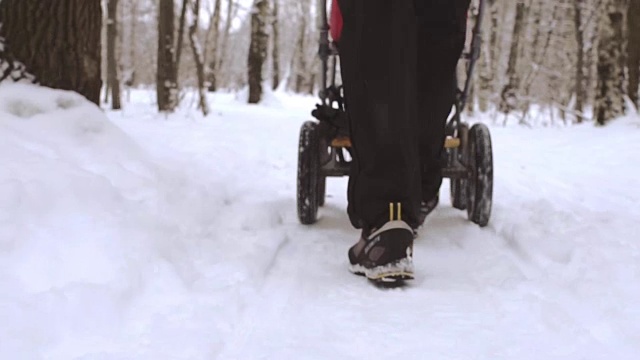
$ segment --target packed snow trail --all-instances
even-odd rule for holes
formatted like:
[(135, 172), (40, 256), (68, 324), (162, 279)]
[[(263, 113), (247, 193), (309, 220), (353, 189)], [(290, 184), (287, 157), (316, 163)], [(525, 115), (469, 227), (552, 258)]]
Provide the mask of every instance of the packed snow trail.
[(495, 171), (494, 212), (489, 226), (483, 230), (467, 222), (465, 214), (448, 206), (448, 182), (443, 186), (441, 205), (428, 220), (415, 244), (416, 280), (400, 289), (381, 289), (347, 272), (347, 251), (358, 235), (346, 218), (346, 179), (328, 179), (328, 201), (314, 227), (297, 224), (295, 194), (298, 129), (316, 103), (313, 98), (271, 94), (265, 106), (248, 106), (230, 94), (212, 97), (213, 115), (203, 120), (195, 111), (181, 110), (167, 117), (155, 114), (151, 93), (137, 91), (123, 112), (110, 113), (108, 122), (99, 111), (65, 93), (31, 88), (0, 88), (0, 268), (0, 358), (103, 359), (392, 359), (636, 359), (640, 349), (640, 233), (637, 182), (640, 171), (640, 118), (621, 119), (603, 130), (587, 125), (568, 128), (493, 128)]

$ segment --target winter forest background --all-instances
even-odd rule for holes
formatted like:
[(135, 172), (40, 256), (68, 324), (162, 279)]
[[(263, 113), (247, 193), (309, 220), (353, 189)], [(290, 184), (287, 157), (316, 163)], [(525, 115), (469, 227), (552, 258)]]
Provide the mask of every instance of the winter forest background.
[(343, 359), (638, 360), (640, 352), (640, 190), (640, 117), (637, 113), (640, 60), (640, 0), (488, 0), (473, 96), (463, 121), (490, 127), (494, 176), (490, 223), (481, 228), (468, 221), (468, 212), (453, 207), (450, 178), (442, 183), (439, 206), (429, 215), (414, 242), (416, 280), (399, 289), (381, 289), (350, 273), (347, 251), (361, 235), (348, 221), (347, 176), (323, 180), (326, 203), (318, 209), (316, 225), (300, 225), (298, 207), (300, 149), (312, 142), (300, 134), (319, 99), (318, 22), (316, 0), (0, 0), (0, 359)]
[[(0, 48), (1, 80), (26, 79), (54, 87), (77, 90), (91, 99), (103, 81), (102, 104), (118, 109), (129, 87), (156, 88), (159, 111), (172, 111), (188, 92), (195, 90), (233, 92), (249, 87), (249, 102), (260, 102), (262, 86), (294, 92), (313, 94), (318, 91), (319, 65), (317, 55), (318, 33), (317, 0), (91, 0), (45, 1), (33, 0), (1, 0), (0, 19), (4, 24), (0, 30), (4, 45)], [(638, 106), (638, 85), (640, 74), (640, 0), (487, 0), (488, 10), (484, 24), (482, 54), (474, 79), (473, 102), (469, 102), (468, 111), (490, 112), (497, 123), (512, 119), (522, 124), (536, 124), (543, 113), (545, 122), (570, 123), (593, 119), (602, 124)], [(94, 41), (87, 40), (100, 54), (92, 69), (87, 68), (86, 60), (63, 64), (59, 59), (33, 55), (63, 51), (91, 36), (101, 39), (101, 47)], [(200, 99), (198, 106), (205, 114), (216, 105)], [(91, 76), (99, 68), (100, 77)], [(51, 73), (61, 74), (51, 79)]]

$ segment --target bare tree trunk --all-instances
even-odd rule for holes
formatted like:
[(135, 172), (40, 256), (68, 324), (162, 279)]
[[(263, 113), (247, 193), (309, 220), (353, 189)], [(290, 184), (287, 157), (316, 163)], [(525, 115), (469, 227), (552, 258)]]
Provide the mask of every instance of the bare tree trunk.
[(491, 2), (490, 8), (491, 22), (491, 29), (489, 43), (489, 57), (491, 60), (491, 89), (493, 93), (496, 93), (499, 85), (499, 78), (498, 74), (500, 61), (500, 44), (499, 40), (501, 18), (500, 17), (500, 0), (490, 0)]
[(592, 6), (587, 8), (587, 15), (589, 16), (585, 23), (592, 23), (586, 46), (585, 55), (585, 65), (586, 69), (585, 76), (585, 82), (587, 86), (586, 90), (588, 99), (587, 103), (592, 105), (595, 109), (596, 88), (597, 78), (598, 46), (597, 46), (600, 28), (602, 26), (599, 20), (602, 9), (602, 1), (599, 1), (596, 7), (592, 3)]
[(177, 43), (175, 47), (175, 69), (176, 75), (175, 73), (176, 84), (178, 84), (180, 64), (181, 64), (181, 58), (183, 46), (184, 38), (184, 32), (186, 24), (186, 11), (188, 6), (189, 0), (183, 0), (179, 22), (178, 35), (177, 39)]
[(584, 0), (574, 0), (574, 30), (577, 49), (576, 59), (575, 90), (576, 100), (575, 98), (574, 110), (576, 113), (576, 120), (579, 124), (584, 120), (582, 114), (584, 110), (584, 104), (586, 100), (586, 95), (584, 77), (584, 70), (585, 63), (584, 59), (585, 55), (584, 32), (584, 26), (582, 18), (582, 11)]
[(212, 92), (216, 91), (218, 86), (217, 82), (218, 62), (220, 30), (219, 32), (221, 13), (221, 0), (215, 0), (214, 10), (210, 22), (210, 27), (208, 33), (211, 38), (210, 44), (211, 48), (209, 54), (210, 57), (207, 62), (209, 63), (208, 76), (208, 81), (209, 83), (208, 90)]
[(308, 0), (307, 1), (299, 3), (300, 9), (300, 28), (298, 38), (296, 45), (295, 59), (295, 74), (294, 91), (297, 93), (301, 93), (304, 85), (307, 79), (306, 75), (307, 71), (306, 52), (306, 39), (308, 16), (305, 11)]
[(249, 104), (254, 104), (259, 103), (262, 98), (263, 67), (267, 56), (268, 40), (268, 35), (266, 29), (266, 22), (268, 15), (269, 7), (268, 0), (254, 0), (251, 17), (251, 39), (248, 58)]
[(520, 82), (517, 66), (517, 62), (518, 58), (520, 37), (522, 30), (524, 19), (525, 5), (524, 0), (518, 0), (516, 7), (516, 14), (508, 65), (507, 74), (509, 81), (503, 88), (501, 94), (501, 99), (500, 108), (501, 112), (507, 114), (514, 110), (518, 107), (517, 93), (519, 88)]
[(138, 21), (138, 0), (131, 0), (132, 6), (132, 10), (130, 26), (130, 64), (129, 62), (130, 70), (130, 74), (128, 74), (128, 82), (127, 86), (132, 87), (136, 86), (136, 79), (135, 74), (137, 54), (136, 47), (136, 25)]
[(0, 34), (5, 40), (16, 60), (24, 64), (29, 73), (33, 74), (39, 83), (44, 86), (78, 92), (96, 104), (100, 104), (101, 74), (101, 46), (102, 12), (100, 0), (1, 0), (0, 5), (0, 21), (3, 25), (0, 29)]
[(209, 109), (206, 96), (204, 62), (202, 50), (197, 38), (197, 33), (199, 26), (200, 0), (193, 0), (192, 7), (193, 21), (189, 29), (189, 37), (196, 67), (198, 83), (199, 103), (199, 108), (205, 117), (209, 114)]
[(494, 62), (497, 62), (493, 49), (496, 41), (497, 25), (493, 20), (493, 15), (495, 3), (495, 0), (490, 0), (488, 5), (492, 8), (487, 8), (491, 13), (491, 21), (484, 21), (484, 26), (481, 30), (483, 33), (482, 39), (487, 39), (484, 34), (488, 31), (489, 32), (488, 41), (482, 41), (482, 47), (478, 72), (478, 89), (477, 93), (479, 110), (482, 112), (488, 111), (490, 99), (492, 92), (492, 84), (495, 77), (493, 66)]
[(118, 66), (116, 56), (116, 41), (118, 34), (118, 20), (117, 15), (118, 11), (118, 0), (108, 0), (107, 9), (108, 16), (107, 23), (107, 81), (111, 91), (112, 109), (117, 110), (121, 109), (121, 101), (120, 86), (118, 72)]
[(630, 0), (628, 15), (628, 46), (628, 68), (629, 80), (627, 93), (639, 111), (640, 109), (639, 87), (640, 77), (640, 0)]
[(176, 56), (174, 46), (174, 40), (175, 36), (174, 31), (174, 5), (173, 0), (159, 0), (158, 33), (157, 77), (157, 98), (159, 111), (174, 111), (177, 104), (177, 85)]
[[(227, 15), (225, 23), (225, 27), (222, 40), (221, 53), (219, 57), (218, 62), (216, 69), (221, 70), (225, 64), (225, 60), (227, 55), (228, 44), (231, 26), (237, 6), (235, 4), (234, 0), (228, 0), (227, 9)], [(220, 86), (220, 81), (218, 81), (218, 86)]]
[[(541, 26), (543, 10), (545, 9), (545, 2), (539, 2), (534, 11), (532, 17), (533, 26), (532, 27), (535, 33), (530, 46), (528, 46), (530, 49), (528, 56), (534, 66), (529, 70), (525, 76), (523, 84), (521, 87), (523, 96), (522, 106), (524, 119), (526, 117), (531, 105), (531, 100), (529, 97), (533, 83), (536, 77), (537, 73), (536, 69), (540, 67), (541, 60), (539, 54), (541, 53), (540, 48), (540, 44), (542, 36), (542, 30)], [(549, 27), (549, 35), (546, 39), (550, 39), (550, 35), (553, 30), (553, 27)], [(549, 44), (547, 43), (542, 52), (546, 53)], [(526, 47), (522, 46), (521, 49)], [(528, 15), (528, 10), (526, 15)]]
[(280, 0), (274, 0), (273, 9), (272, 36), (273, 37), (272, 42), (272, 89), (276, 90), (279, 85), (280, 81), (280, 63), (279, 61), (280, 53), (279, 40), (280, 42), (279, 33), (279, 18), (278, 9)]
[(626, 60), (625, 55), (626, 12), (628, 11), (628, 0), (606, 0), (606, 5), (601, 16), (601, 22), (597, 69), (598, 77), (595, 110), (596, 120), (599, 125), (605, 125), (608, 121), (625, 114), (625, 107), (624, 98), (626, 90), (625, 64)]

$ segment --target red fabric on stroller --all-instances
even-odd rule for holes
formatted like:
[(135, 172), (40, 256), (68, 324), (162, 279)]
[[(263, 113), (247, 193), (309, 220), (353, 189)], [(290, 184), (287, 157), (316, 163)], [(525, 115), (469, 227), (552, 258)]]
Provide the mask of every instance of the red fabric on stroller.
[(340, 41), (343, 25), (343, 20), (341, 12), (339, 7), (338, 0), (333, 0), (332, 3), (330, 19), (330, 31), (332, 39), (336, 42)]

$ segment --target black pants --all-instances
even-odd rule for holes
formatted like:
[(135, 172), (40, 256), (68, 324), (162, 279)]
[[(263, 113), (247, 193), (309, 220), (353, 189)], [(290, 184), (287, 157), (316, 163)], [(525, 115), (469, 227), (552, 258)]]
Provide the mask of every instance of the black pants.
[(442, 183), (441, 158), (444, 145), (444, 128), (455, 98), (455, 69), (464, 45), (466, 26), (466, 13), (470, 0), (340, 0), (344, 23), (340, 48), (342, 73), (353, 148), (353, 165), (349, 182), (349, 214), (352, 224), (357, 228), (378, 227), (389, 219), (389, 202), (402, 203), (403, 219), (411, 226), (417, 226), (420, 200), (429, 200), (437, 194)]

